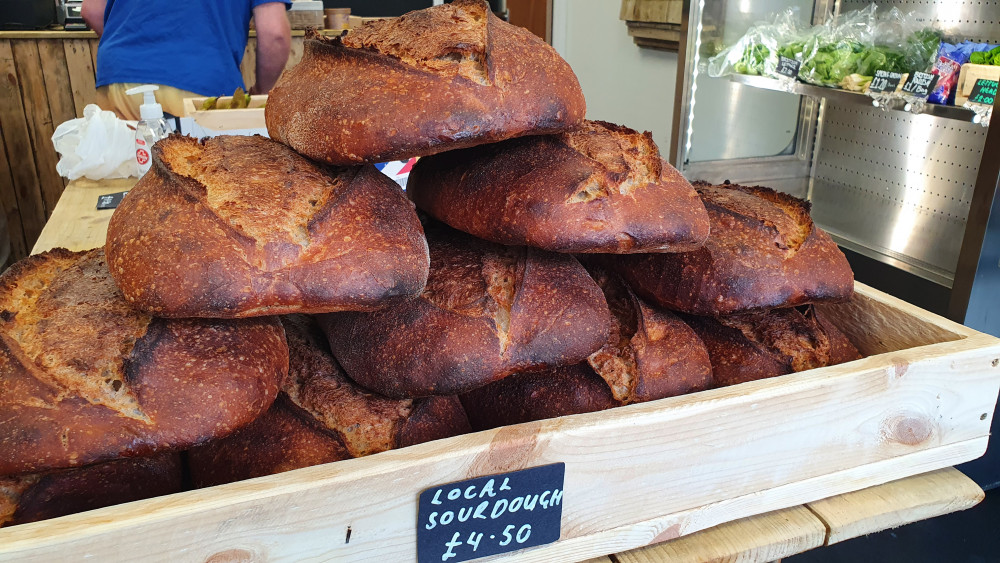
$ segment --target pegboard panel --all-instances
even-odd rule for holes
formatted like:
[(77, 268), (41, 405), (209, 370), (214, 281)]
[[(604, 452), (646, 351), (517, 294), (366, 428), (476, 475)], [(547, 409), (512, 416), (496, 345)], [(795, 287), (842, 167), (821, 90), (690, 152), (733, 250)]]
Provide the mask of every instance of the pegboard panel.
[[(948, 39), (959, 40), (969, 39), (980, 42), (1000, 43), (1000, 0), (878, 0), (874, 3), (881, 9), (895, 7), (904, 12), (912, 12), (933, 23), (934, 27), (942, 31)], [(863, 8), (871, 4), (871, 0), (841, 0), (841, 13)]]
[(949, 284), (954, 274), (986, 136), (986, 129), (970, 123), (896, 111), (887, 112), (872, 107), (829, 103), (826, 108), (822, 133), (817, 154), (812, 198), (814, 220), (823, 227), (864, 248), (910, 266), (910, 270), (941, 283)]

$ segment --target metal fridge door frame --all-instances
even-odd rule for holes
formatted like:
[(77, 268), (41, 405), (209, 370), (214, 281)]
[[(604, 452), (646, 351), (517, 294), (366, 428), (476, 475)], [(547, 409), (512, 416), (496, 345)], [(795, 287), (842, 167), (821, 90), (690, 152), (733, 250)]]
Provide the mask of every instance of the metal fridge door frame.
[[(737, 166), (745, 170), (767, 169), (772, 177), (803, 177), (810, 182), (821, 117), (821, 101), (807, 96), (801, 96), (795, 154), (789, 155), (698, 162), (694, 165), (685, 164), (688, 149), (682, 139), (687, 139), (693, 116), (694, 106), (691, 101), (694, 97), (705, 0), (683, 0), (675, 95), (669, 161), (679, 170), (687, 175), (718, 169), (723, 166), (730, 170)], [(838, 13), (841, 0), (815, 0), (812, 18), (812, 24), (822, 23), (828, 13)], [(780, 176), (773, 174), (776, 169)]]

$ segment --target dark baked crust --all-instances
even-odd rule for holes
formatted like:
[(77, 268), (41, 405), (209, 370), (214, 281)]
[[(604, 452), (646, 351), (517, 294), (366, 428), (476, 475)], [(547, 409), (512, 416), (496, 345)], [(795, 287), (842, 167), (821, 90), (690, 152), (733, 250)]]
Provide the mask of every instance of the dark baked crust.
[(124, 456), (147, 456), (158, 450), (179, 449), (230, 432), (252, 421), (269, 407), (288, 368), (288, 353), (281, 324), (274, 317), (242, 320), (156, 319), (130, 309), (110, 279), (101, 249), (78, 253), (58, 249), (22, 260), (0, 276), (0, 476), (85, 465)]
[(604, 344), (611, 319), (602, 292), (575, 258), (522, 247), (505, 247), (482, 241), (439, 224), (425, 226), (431, 253), (431, 274), (422, 296), (373, 313), (339, 313), (319, 316), (333, 352), (349, 376), (360, 385), (389, 397), (400, 398), (461, 393), (518, 372), (581, 362)]
[(0, 477), (0, 527), (32, 522), (143, 499), (180, 492), (184, 488), (180, 453), (165, 453), (150, 457), (120, 459), (85, 467), (12, 477)]
[(470, 430), (465, 414), (458, 400), (453, 396), (412, 399), (391, 399), (374, 394), (362, 388), (346, 377), (330, 352), (326, 337), (312, 318), (300, 315), (283, 317), (290, 353), (290, 370), (283, 389), (302, 415), (311, 417), (326, 432), (336, 435), (352, 457), (359, 457), (391, 449), (466, 433)]
[(648, 401), (708, 389), (712, 384), (712, 367), (706, 347), (691, 328), (669, 311), (652, 307), (636, 297), (616, 275), (598, 267), (588, 266), (588, 270), (602, 289), (612, 313), (612, 328), (605, 346), (590, 356), (587, 363), (608, 383), (616, 400), (623, 404)]
[(620, 256), (611, 263), (641, 297), (667, 308), (692, 314), (714, 316), (827, 301), (845, 301), (853, 294), (853, 274), (845, 257), (828, 235), (811, 222), (808, 203), (767, 188), (732, 185), (712, 186), (696, 183), (696, 188), (704, 201), (711, 221), (711, 234), (702, 249), (683, 253)]
[(362, 456), (469, 432), (471, 428), (458, 397), (450, 396), (395, 400), (379, 396), (361, 388), (345, 376), (330, 352), (325, 337), (312, 318), (302, 315), (282, 316), (291, 355), (289, 373), (282, 387), (283, 391), (270, 410), (249, 426), (229, 436), (192, 449), (188, 455), (195, 486), (204, 487)]
[(413, 12), (396, 19), (367, 23), (344, 37), (307, 39), (302, 61), (285, 73), (271, 91), (265, 113), (269, 135), (314, 160), (337, 164), (372, 163), (424, 155), (532, 134), (554, 133), (572, 128), (584, 118), (585, 103), (579, 84), (568, 64), (546, 43), (525, 29), (507, 24), (492, 14), (486, 2), (479, 0), (458, 0), (453, 3)]
[(622, 404), (612, 396), (607, 383), (584, 363), (544, 371), (515, 374), (480, 388), (464, 393), (460, 397), (474, 429), (478, 431), (507, 425), (608, 409)]
[(280, 395), (269, 410), (249, 425), (225, 438), (209, 442), (188, 451), (188, 460), (192, 482), (195, 487), (205, 487), (274, 474), (310, 466), (352, 458), (337, 436), (325, 431), (310, 417), (297, 411), (285, 395)]
[(326, 312), (344, 310), (371, 310), (385, 305), (387, 299), (419, 293), (427, 278), (428, 256), (418, 218), (399, 187), (371, 166), (336, 170), (311, 163), (288, 148), (263, 137), (217, 137), (200, 142), (187, 137), (172, 136), (153, 146), (154, 165), (122, 202), (110, 220), (106, 247), (111, 271), (125, 298), (137, 308), (161, 317), (233, 318), (292, 312)]
[(407, 195), (424, 211), (455, 228), (497, 243), (531, 246), (557, 252), (612, 253), (683, 252), (699, 248), (709, 235), (708, 214), (693, 187), (673, 167), (662, 161), (650, 133), (641, 134), (630, 129), (604, 122), (586, 121), (577, 129), (560, 135), (532, 136), (421, 158), (414, 167), (407, 184)]
[(711, 358), (715, 381), (720, 387), (851, 361), (861, 357), (858, 351), (836, 327), (821, 317), (812, 306), (790, 308), (736, 315), (718, 319), (685, 315), (682, 319), (690, 325), (705, 344)]

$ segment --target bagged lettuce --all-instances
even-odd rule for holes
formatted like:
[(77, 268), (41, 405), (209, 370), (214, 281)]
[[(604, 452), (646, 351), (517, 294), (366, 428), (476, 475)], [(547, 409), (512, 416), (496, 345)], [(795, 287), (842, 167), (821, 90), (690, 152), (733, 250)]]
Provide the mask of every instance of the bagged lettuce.
[(736, 42), (708, 60), (708, 74), (713, 77), (719, 77), (736, 74), (767, 76), (775, 76), (778, 63), (778, 58), (783, 46), (793, 43), (799, 36), (797, 11), (790, 8), (779, 13), (773, 21), (756, 23)]

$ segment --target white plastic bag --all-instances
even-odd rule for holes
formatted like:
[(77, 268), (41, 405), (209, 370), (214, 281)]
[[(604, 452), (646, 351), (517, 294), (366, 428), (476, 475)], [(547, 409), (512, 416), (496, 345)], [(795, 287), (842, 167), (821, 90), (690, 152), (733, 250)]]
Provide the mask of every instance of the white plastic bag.
[(109, 178), (122, 178), (136, 175), (136, 166), (134, 157), (135, 133), (127, 124), (110, 111), (103, 111), (95, 104), (85, 106), (83, 118), (72, 119), (59, 125), (51, 138), (56, 151), (62, 155), (56, 167), (61, 176), (74, 180), (84, 176), (93, 180)]

